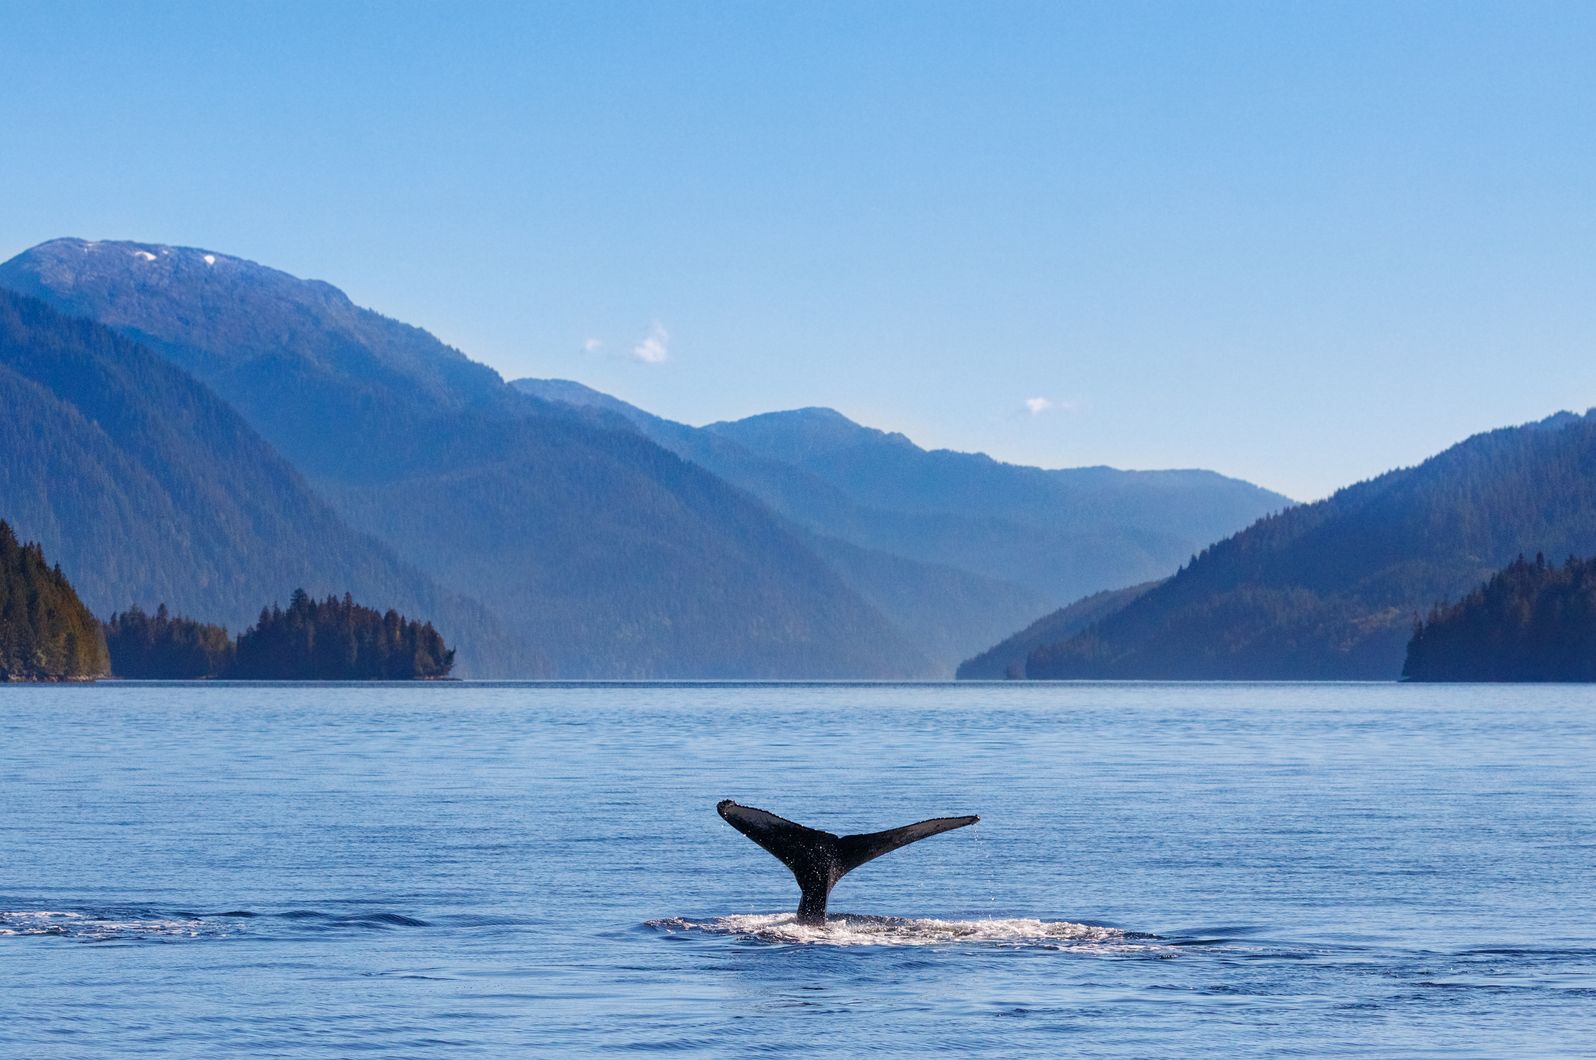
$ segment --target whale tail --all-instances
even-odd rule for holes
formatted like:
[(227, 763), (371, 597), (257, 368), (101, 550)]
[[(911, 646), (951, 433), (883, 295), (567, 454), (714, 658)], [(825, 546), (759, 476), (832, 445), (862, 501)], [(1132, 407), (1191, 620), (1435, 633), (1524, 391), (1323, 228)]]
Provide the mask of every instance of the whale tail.
[(829, 893), (838, 880), (857, 867), (901, 847), (936, 834), (977, 823), (978, 816), (937, 818), (879, 832), (841, 836), (807, 827), (759, 809), (743, 806), (729, 799), (717, 804), (717, 813), (731, 825), (786, 865), (799, 883), (801, 898), (797, 914), (800, 924), (824, 924)]

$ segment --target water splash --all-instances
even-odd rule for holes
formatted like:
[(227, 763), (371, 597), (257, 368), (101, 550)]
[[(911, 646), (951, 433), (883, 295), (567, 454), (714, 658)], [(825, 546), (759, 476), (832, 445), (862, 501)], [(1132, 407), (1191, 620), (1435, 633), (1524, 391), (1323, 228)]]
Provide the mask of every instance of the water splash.
[(73, 911), (38, 910), (34, 911), (0, 911), (0, 936), (57, 936), (83, 941), (104, 941), (128, 939), (193, 939), (205, 937), (220, 937), (230, 934), (229, 925), (205, 918), (180, 915), (166, 916), (150, 913), (96, 913)]
[(281, 937), (357, 931), (384, 931), (432, 926), (427, 921), (395, 912), (330, 913), (300, 908), (271, 914), (240, 910), (217, 913), (163, 912), (149, 909), (103, 908), (72, 910), (0, 910), (0, 938), (51, 936), (86, 942), (119, 941), (156, 941), (227, 938), (247, 934), (259, 937)]
[(962, 920), (922, 919), (850, 914), (833, 914), (824, 925), (800, 925), (794, 913), (732, 915), (697, 922), (683, 917), (648, 921), (646, 926), (671, 934), (696, 933), (745, 938), (768, 942), (846, 946), (927, 946), (957, 944), (1115, 952), (1163, 950), (1155, 936), (1096, 925), (1025, 918)]

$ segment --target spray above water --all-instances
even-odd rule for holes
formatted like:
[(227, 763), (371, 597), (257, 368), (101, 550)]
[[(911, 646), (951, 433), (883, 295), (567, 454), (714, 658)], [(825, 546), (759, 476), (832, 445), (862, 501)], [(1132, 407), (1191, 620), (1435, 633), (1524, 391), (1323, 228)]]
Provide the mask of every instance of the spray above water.
[(173, 940), (223, 936), (228, 934), (228, 925), (199, 917), (184, 915), (166, 915), (145, 911), (115, 911), (95, 912), (48, 910), (31, 911), (0, 911), (0, 936), (24, 937), (31, 936), (55, 936), (90, 942), (121, 940)]
[(1156, 937), (1103, 926), (1028, 918), (952, 920), (847, 914), (835, 914), (819, 925), (802, 923), (793, 913), (736, 915), (700, 921), (678, 918), (649, 921), (646, 926), (671, 934), (695, 933), (777, 943), (835, 946), (928, 946), (956, 944), (1082, 951), (1096, 953), (1165, 951)]
[(62, 910), (25, 910), (0, 908), (0, 938), (54, 937), (83, 942), (160, 942), (181, 940), (230, 938), (246, 934), (263, 937), (373, 931), (429, 927), (429, 922), (395, 912), (358, 910), (333, 913), (302, 909), (265, 913), (237, 910), (214, 913), (165, 912), (151, 909), (127, 907)]
[(917, 946), (959, 943), (1051, 948), (1146, 949), (1150, 937), (1113, 928), (1062, 921), (1049, 922), (1028, 918), (965, 920), (918, 919), (850, 914), (826, 916), (830, 891), (845, 874), (875, 858), (919, 840), (976, 823), (978, 816), (936, 818), (880, 832), (841, 836), (800, 825), (763, 810), (724, 800), (716, 806), (721, 817), (788, 867), (799, 884), (802, 899), (795, 914), (736, 915), (701, 921), (678, 918), (649, 921), (647, 926), (673, 934), (692, 932), (774, 942), (847, 946)]

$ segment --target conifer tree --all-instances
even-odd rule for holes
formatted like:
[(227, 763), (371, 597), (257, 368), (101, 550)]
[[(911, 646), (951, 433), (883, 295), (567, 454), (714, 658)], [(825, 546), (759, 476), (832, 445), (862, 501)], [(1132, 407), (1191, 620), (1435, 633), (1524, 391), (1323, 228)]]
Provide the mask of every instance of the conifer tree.
[(0, 680), (69, 680), (91, 679), (109, 674), (108, 655), (100, 624), (79, 599), (60, 567), (47, 565), (41, 546), (35, 543), (21, 543), (9, 525), (0, 519)]

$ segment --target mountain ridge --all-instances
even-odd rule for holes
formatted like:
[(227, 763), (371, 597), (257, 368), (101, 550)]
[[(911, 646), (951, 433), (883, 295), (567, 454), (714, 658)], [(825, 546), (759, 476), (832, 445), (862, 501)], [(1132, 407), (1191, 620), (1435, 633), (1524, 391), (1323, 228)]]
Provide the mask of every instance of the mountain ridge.
[(152, 609), (161, 602), (240, 629), (264, 601), (286, 591), (285, 581), (300, 581), (328, 592), (356, 591), (387, 604), (425, 613), (466, 643), (477, 673), (496, 672), (482, 660), (509, 649), (498, 626), (479, 604), (446, 591), (343, 522), (235, 411), (197, 380), (144, 346), (93, 322), (60, 313), (38, 300), (0, 289), (0, 497), (19, 533), (38, 540), (67, 567), (86, 604), (103, 616), (135, 604)]
[(56, 240), (0, 264), (0, 285), (41, 294), (63, 312), (98, 320), (143, 342), (217, 391), (356, 529), (381, 541), (406, 562), (486, 605), (519, 638), (548, 659), (551, 674), (573, 677), (894, 677), (924, 675), (932, 666), (892, 625), (754, 499), (630, 430), (595, 424), (566, 407), (517, 392), (493, 372), (421, 330), (356, 306), (334, 288), (213, 251), (129, 242)]
[[(1065, 601), (1105, 589), (1165, 576), (1220, 531), (1230, 532), (1290, 499), (1209, 471), (1127, 472), (1109, 468), (1041, 469), (1003, 463), (983, 454), (921, 449), (905, 436), (861, 425), (836, 410), (817, 406), (694, 427), (668, 420), (574, 381), (520, 379), (513, 384), (527, 393), (585, 410), (606, 422), (625, 423), (751, 494), (806, 532), (836, 543), (818, 548), (873, 604), (920, 643), (930, 645), (943, 673)], [(915, 581), (942, 584), (947, 598), (939, 602)], [(865, 554), (886, 557), (874, 570), (860, 561)]]

